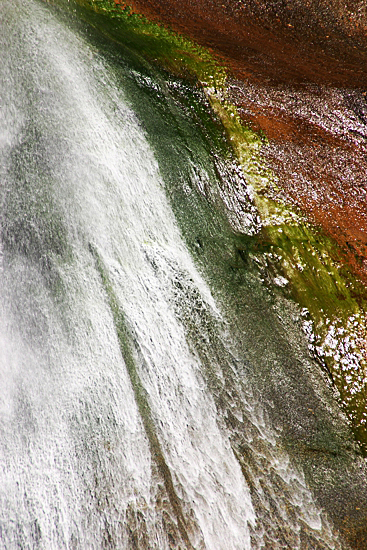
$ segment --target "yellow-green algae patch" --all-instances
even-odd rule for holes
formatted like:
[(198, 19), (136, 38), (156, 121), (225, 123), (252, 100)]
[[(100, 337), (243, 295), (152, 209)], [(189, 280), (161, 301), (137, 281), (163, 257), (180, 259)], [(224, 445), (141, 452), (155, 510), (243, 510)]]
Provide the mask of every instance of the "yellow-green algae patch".
[[(366, 354), (366, 321), (367, 299), (366, 288), (358, 282), (350, 270), (341, 262), (342, 252), (337, 244), (305, 220), (303, 216), (284, 203), (279, 197), (275, 176), (267, 166), (261, 155), (264, 138), (242, 124), (235, 106), (226, 99), (226, 71), (209, 51), (183, 36), (149, 20), (144, 16), (134, 13), (128, 5), (116, 6), (113, 0), (74, 0), (77, 5), (83, 10), (89, 23), (96, 26), (109, 38), (130, 48), (144, 58), (176, 75), (200, 84), (214, 112), (224, 126), (228, 140), (241, 167), (261, 218), (262, 228), (252, 239), (252, 253), (254, 261), (271, 273), (274, 286), (290, 295), (300, 305), (303, 317), (303, 327), (309, 338), (311, 348), (330, 373), (363, 451), (367, 454), (367, 411), (365, 382), (367, 373)], [(57, 0), (59, 4), (65, 4), (65, 0)]]
[(215, 94), (211, 99), (211, 105), (222, 121), (247, 181), (253, 192), (254, 201), (260, 214), (263, 226), (257, 237), (257, 249), (268, 267), (273, 270), (275, 284), (281, 287), (288, 287), (292, 297), (301, 306), (304, 317), (303, 327), (310, 340), (310, 347), (322, 362), (331, 375), (364, 453), (367, 453), (367, 407), (366, 398), (367, 352), (366, 325), (367, 292), (364, 285), (358, 281), (349, 268), (341, 260), (343, 255), (339, 246), (319, 229), (306, 221), (303, 216), (277, 198), (276, 178), (263, 162), (260, 154), (264, 139), (242, 125), (235, 107)]
[(199, 80), (203, 85), (208, 85), (223, 89), (226, 79), (226, 74), (225, 70), (206, 49), (181, 35), (170, 30), (162, 25), (152, 22), (144, 16), (133, 12), (128, 4), (118, 5), (112, 0), (74, 0), (78, 5), (87, 9), (92, 10), (97, 14), (106, 16), (106, 23), (103, 28), (105, 34), (131, 48), (150, 61), (158, 64), (165, 69), (183, 77)]

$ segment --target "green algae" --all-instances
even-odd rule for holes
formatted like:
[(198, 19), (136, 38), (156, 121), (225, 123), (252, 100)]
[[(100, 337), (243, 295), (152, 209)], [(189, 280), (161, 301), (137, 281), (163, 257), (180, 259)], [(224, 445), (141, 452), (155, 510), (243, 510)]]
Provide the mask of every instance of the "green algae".
[[(242, 124), (236, 107), (226, 99), (226, 70), (209, 51), (181, 35), (132, 11), (128, 6), (116, 6), (112, 0), (75, 0), (79, 16), (98, 29), (110, 39), (128, 48), (157, 67), (186, 80), (192, 85), (201, 87), (214, 114), (223, 126), (227, 139), (245, 176), (247, 185), (260, 216), (262, 228), (256, 235), (241, 235), (234, 229), (234, 240), (245, 241), (238, 248), (245, 247), (254, 264), (258, 264), (268, 274), (265, 278), (275, 292), (283, 293), (297, 302), (302, 309), (303, 327), (310, 340), (310, 348), (331, 376), (363, 451), (367, 454), (367, 437), (365, 426), (367, 419), (365, 378), (367, 369), (365, 345), (367, 297), (365, 288), (342, 261), (343, 253), (335, 242), (307, 221), (302, 214), (282, 201), (275, 176), (267, 166), (262, 157), (262, 148), (267, 140)], [(197, 117), (203, 124), (208, 124), (208, 117), (197, 111)]]
[(279, 199), (276, 178), (261, 157), (261, 150), (266, 140), (242, 124), (236, 108), (215, 94), (211, 98), (211, 105), (221, 120), (253, 194), (255, 204), (260, 214), (263, 226), (252, 247), (256, 252), (257, 260), (266, 265), (267, 270), (273, 272), (272, 279), (278, 287), (286, 287), (287, 293), (303, 308), (304, 328), (310, 339), (310, 348), (330, 375), (364, 453), (367, 454), (367, 437), (366, 376), (367, 372), (366, 347), (367, 292), (365, 287), (342, 261), (343, 252), (336, 242), (323, 233), (321, 229), (310, 224), (303, 215)]
[(137, 52), (146, 59), (173, 73), (192, 80), (199, 80), (201, 83), (219, 88), (223, 87), (226, 77), (226, 73), (224, 69), (207, 50), (181, 35), (170, 30), (164, 26), (153, 22), (141, 15), (133, 12), (127, 4), (117, 6), (112, 0), (75, 0), (76, 4), (84, 10), (80, 13), (86, 20), (99, 28), (112, 39), (121, 43)]

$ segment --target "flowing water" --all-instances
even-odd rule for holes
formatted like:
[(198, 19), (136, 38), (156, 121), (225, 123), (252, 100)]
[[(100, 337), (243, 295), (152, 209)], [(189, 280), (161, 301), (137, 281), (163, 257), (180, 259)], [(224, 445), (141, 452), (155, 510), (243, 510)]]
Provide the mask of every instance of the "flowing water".
[[(205, 148), (198, 135), (191, 151), (181, 145), (179, 130), (171, 147), (176, 151), (160, 165), (151, 141), (173, 139), (158, 132), (148, 135), (132, 105), (149, 110), (149, 102), (141, 89), (142, 75), (125, 63), (118, 76), (112, 62), (73, 24), (35, 0), (1, 2), (0, 73), (1, 77), (0, 300), (0, 417), (1, 421), (0, 548), (84, 549), (115, 548), (207, 548), (212, 550), (262, 548), (340, 548), (339, 538), (313, 496), (301, 468), (295, 465), (279, 441), (280, 428), (270, 421), (249, 373), (251, 357), (245, 360), (226, 319), (224, 300), (214, 294), (182, 235), (183, 227), (209, 224), (194, 204), (192, 212), (173, 212), (164, 173), (180, 171), (173, 158), (179, 157), (193, 177), (181, 185), (185, 197), (200, 196), (209, 209), (229, 195), (225, 182), (205, 168)], [(208, 199), (204, 197), (205, 177), (218, 190)], [(194, 246), (203, 248), (202, 238)]]

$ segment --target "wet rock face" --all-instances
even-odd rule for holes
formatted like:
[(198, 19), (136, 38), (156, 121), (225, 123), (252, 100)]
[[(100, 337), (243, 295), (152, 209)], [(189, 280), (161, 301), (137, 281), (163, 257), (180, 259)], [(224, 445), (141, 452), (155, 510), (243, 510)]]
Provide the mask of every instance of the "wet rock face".
[(199, 0), (195, 2), (188, 0), (136, 0), (132, 3), (136, 9), (169, 23), (179, 30), (188, 32), (201, 43), (212, 47), (224, 55), (239, 75), (270, 78), (276, 81), (309, 80), (320, 83), (325, 82), (343, 86), (355, 86), (357, 78), (359, 86), (365, 86), (367, 81), (366, 63), (367, 59), (367, 9), (363, 0), (355, 1), (328, 0), (321, 2), (314, 0)]
[(233, 80), (230, 86), (230, 96), (238, 106), (243, 121), (267, 136), (268, 142), (263, 148), (263, 153), (279, 179), (279, 187), (284, 198), (302, 210), (311, 221), (322, 227), (341, 247), (344, 252), (344, 258), (359, 278), (367, 282), (367, 182), (365, 176), (367, 172), (367, 126), (365, 116), (367, 109), (366, 93), (356, 90), (348, 90), (321, 86), (307, 85), (300, 87), (290, 86), (262, 86), (248, 82), (246, 86)]
[(237, 0), (134, 0), (135, 9), (190, 35), (200, 43), (210, 47), (223, 58), (233, 75), (229, 88), (232, 101), (236, 104), (245, 123), (264, 133), (268, 140), (263, 151), (271, 167), (277, 175), (284, 198), (298, 207), (314, 222), (319, 225), (343, 247), (344, 257), (358, 276), (367, 282), (367, 184), (365, 176), (367, 169), (367, 7), (365, 0), (324, 0)]

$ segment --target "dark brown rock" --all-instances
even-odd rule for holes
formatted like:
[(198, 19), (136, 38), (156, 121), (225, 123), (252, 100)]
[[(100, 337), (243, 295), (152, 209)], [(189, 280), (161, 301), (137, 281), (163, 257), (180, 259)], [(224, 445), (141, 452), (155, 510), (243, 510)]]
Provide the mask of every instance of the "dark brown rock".
[(225, 63), (233, 77), (229, 87), (231, 97), (238, 107), (244, 122), (263, 132), (268, 139), (268, 145), (264, 147), (265, 157), (277, 175), (285, 198), (296, 205), (340, 244), (344, 251), (344, 259), (349, 262), (358, 276), (367, 282), (367, 179), (367, 98), (367, 6), (364, 0), (324, 0), (237, 0), (134, 0), (132, 8), (189, 35), (201, 44), (210, 47)]

